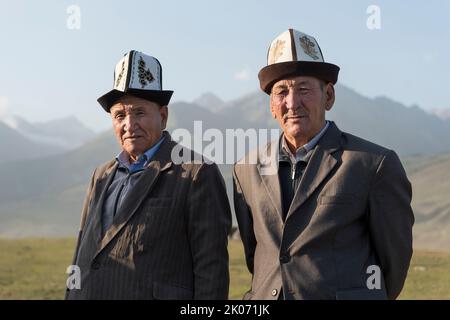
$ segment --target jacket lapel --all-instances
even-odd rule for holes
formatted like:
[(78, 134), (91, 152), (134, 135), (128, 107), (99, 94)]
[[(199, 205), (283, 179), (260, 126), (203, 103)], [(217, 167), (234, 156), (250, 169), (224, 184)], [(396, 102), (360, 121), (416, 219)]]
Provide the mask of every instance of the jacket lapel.
[(108, 188), (112, 182), (118, 165), (116, 161), (111, 163), (111, 167), (107, 169), (103, 175), (97, 181), (95, 185), (95, 189), (92, 203), (96, 205), (93, 212), (93, 229), (92, 231), (98, 247), (101, 241), (102, 227), (101, 221), (102, 217), (102, 210)]
[[(266, 154), (260, 154), (261, 163), (258, 163), (257, 167), (263, 183), (267, 194), (263, 198), (270, 199), (277, 212), (279, 220), (282, 222), (282, 204), (281, 189), (278, 172), (278, 161), (279, 139), (277, 139), (269, 143), (266, 149)], [(272, 167), (269, 170), (268, 166)], [(261, 164), (265, 164), (264, 166)]]
[(334, 168), (338, 162), (338, 157), (333, 153), (341, 148), (341, 132), (332, 121), (327, 131), (321, 139), (312, 154), (304, 173), (299, 186), (295, 194), (288, 212), (286, 219), (289, 219), (292, 214), (296, 212), (299, 208), (313, 193)]
[(101, 244), (95, 256), (97, 256), (111, 241), (122, 229), (132, 217), (145, 199), (151, 191), (157, 180), (161, 172), (162, 172), (170, 168), (172, 164), (171, 157), (171, 151), (175, 143), (171, 139), (170, 135), (165, 131), (165, 139), (160, 148), (156, 153), (153, 160), (148, 165), (145, 171), (141, 175), (131, 191), (127, 195), (122, 204), (118, 209), (113, 221), (113, 223), (106, 233), (101, 241)]

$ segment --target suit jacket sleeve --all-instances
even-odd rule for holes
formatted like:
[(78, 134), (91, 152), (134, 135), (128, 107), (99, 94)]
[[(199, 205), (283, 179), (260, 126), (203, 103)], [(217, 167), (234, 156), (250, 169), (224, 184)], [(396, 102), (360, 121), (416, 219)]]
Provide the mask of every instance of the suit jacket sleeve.
[[(92, 176), (88, 187), (86, 196), (83, 205), (81, 215), (81, 221), (76, 245), (74, 253), (72, 260), (72, 265), (76, 264), (79, 246), (81, 240), (82, 234), (86, 219), (87, 219), (88, 209), (91, 197), (95, 179), (96, 169), (92, 175)], [(69, 291), (67, 288), (66, 293), (66, 300), (68, 295)]]
[(249, 271), (253, 274), (254, 268), (254, 257), (256, 245), (256, 239), (254, 234), (253, 225), (253, 220), (251, 212), (248, 206), (240, 184), (238, 176), (236, 172), (236, 164), (233, 171), (234, 202), (234, 205), (236, 217), (238, 224), (241, 238), (243, 243), (247, 266)]
[(229, 287), (228, 254), (227, 248), (228, 240), (228, 236), (231, 226), (231, 213), (224, 181), (216, 164), (202, 164), (193, 178), (188, 199), (188, 232), (193, 261), (194, 277), (194, 299), (227, 299)]
[(389, 151), (381, 162), (375, 175), (369, 196), (370, 206), (369, 221), (371, 238), (375, 248), (381, 267), (384, 277), (388, 299), (395, 299), (400, 293), (403, 287), (407, 274), (412, 253), (412, 228), (414, 221), (414, 217), (412, 209), (410, 205), (412, 196), (411, 185), (407, 178), (406, 174), (397, 155), (393, 151)]

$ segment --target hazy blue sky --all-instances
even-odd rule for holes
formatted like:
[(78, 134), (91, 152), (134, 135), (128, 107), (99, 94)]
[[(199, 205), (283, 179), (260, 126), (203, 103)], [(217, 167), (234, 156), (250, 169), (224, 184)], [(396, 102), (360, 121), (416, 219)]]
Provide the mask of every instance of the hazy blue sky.
[[(114, 65), (126, 51), (134, 49), (156, 56), (164, 66), (163, 87), (176, 90), (172, 101), (190, 101), (206, 91), (211, 91), (225, 100), (233, 99), (258, 89), (257, 73), (265, 65), (268, 45), (279, 33), (291, 27), (312, 35), (319, 41), (325, 60), (341, 66), (340, 82), (369, 97), (384, 95), (407, 105), (416, 104), (425, 109), (438, 108), (450, 108), (450, 93), (445, 84), (450, 73), (450, 1), (298, 1), (150, 1), (8, 1), (0, 0), (0, 34), (1, 46), (0, 71), (0, 114), (17, 114), (33, 121), (40, 121), (73, 114), (93, 128), (100, 129), (108, 125), (108, 118), (96, 102), (96, 98), (112, 88)], [(366, 11), (369, 5), (378, 5), (381, 10), (381, 30), (369, 30), (365, 23), (370, 15)], [(69, 15), (66, 11), (70, 5), (77, 5), (81, 11), (81, 29), (70, 30), (67, 26)]]

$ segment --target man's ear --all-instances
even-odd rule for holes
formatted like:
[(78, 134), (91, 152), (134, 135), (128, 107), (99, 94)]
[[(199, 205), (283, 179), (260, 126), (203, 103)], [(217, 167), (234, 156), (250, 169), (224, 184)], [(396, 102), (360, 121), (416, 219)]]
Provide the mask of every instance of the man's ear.
[(328, 83), (326, 86), (325, 90), (327, 91), (325, 93), (326, 97), (326, 101), (325, 108), (327, 111), (331, 110), (332, 106), (334, 105), (335, 99), (335, 91), (334, 87), (332, 83)]
[(168, 109), (167, 105), (165, 106), (161, 106), (159, 110), (161, 117), (161, 126), (163, 130), (166, 128), (168, 117)]

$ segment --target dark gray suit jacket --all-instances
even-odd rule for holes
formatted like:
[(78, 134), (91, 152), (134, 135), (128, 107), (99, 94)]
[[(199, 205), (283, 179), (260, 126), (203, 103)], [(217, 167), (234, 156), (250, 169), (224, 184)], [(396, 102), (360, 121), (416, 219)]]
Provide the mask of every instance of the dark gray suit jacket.
[[(279, 179), (276, 171), (266, 175), (261, 163), (278, 161), (272, 156), (278, 152), (278, 141), (269, 143), (266, 149), (256, 154), (258, 164), (249, 164), (249, 155), (234, 167), (235, 209), (249, 270), (253, 274), (252, 287), (244, 299), (277, 299), (282, 287), (285, 299), (361, 299), (396, 298), (402, 289), (407, 273), (412, 253), (412, 228), (414, 217), (410, 204), (411, 198), (411, 186), (398, 157), (394, 152), (339, 130), (333, 122), (314, 150), (287, 214), (285, 224), (282, 219), (282, 199)], [(367, 273), (369, 265), (377, 265), (381, 270), (381, 289), (369, 290), (366, 284), (372, 273)], [(270, 157), (265, 155), (276, 149)]]
[(113, 224), (101, 239), (101, 223), (102, 207), (107, 189), (112, 180), (117, 164), (115, 160), (97, 168), (94, 172), (83, 209), (81, 227), (73, 263), (81, 268), (81, 290), (68, 290), (65, 298), (72, 299), (227, 299), (229, 284), (227, 237), (231, 223), (231, 215), (224, 182), (216, 164), (197, 163), (174, 164), (171, 159), (172, 149), (177, 145), (166, 132), (166, 138), (143, 174), (139, 177), (135, 187), (128, 195), (114, 217)]

